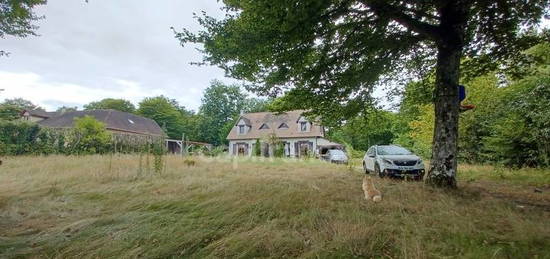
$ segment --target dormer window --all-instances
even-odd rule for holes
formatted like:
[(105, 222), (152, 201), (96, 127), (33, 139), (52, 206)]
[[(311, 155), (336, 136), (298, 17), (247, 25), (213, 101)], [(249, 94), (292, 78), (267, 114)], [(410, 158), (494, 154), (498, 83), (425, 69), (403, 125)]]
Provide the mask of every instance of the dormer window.
[(258, 129), (262, 130), (265, 129), (269, 129), (269, 126), (266, 124), (262, 124), (262, 126)]
[(250, 131), (251, 127), (250, 120), (244, 117), (241, 117), (236, 125), (237, 129), (237, 134), (240, 135), (244, 135), (248, 133)]
[(300, 131), (305, 132), (307, 131), (307, 122), (303, 122), (305, 121), (301, 122), (300, 123)]
[(288, 129), (289, 128), (287, 124), (285, 123), (283, 123), (277, 128), (282, 129)]
[(300, 116), (298, 120), (296, 121), (298, 125), (298, 131), (301, 132), (309, 132), (311, 129), (311, 124), (304, 116)]

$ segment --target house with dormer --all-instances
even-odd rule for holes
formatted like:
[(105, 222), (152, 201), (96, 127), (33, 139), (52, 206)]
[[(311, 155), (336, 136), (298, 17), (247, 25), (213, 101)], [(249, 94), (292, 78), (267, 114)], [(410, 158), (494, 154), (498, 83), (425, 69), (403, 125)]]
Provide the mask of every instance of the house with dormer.
[(239, 118), (227, 137), (229, 144), (229, 154), (236, 155), (250, 156), (254, 154), (255, 147), (258, 143), (262, 146), (260, 148), (262, 156), (273, 156), (275, 147), (272, 139), (276, 139), (280, 146), (284, 148), (284, 156), (292, 157), (317, 156), (324, 153), (327, 149), (343, 149), (342, 145), (329, 141), (325, 137), (325, 130), (323, 126), (315, 122), (309, 120), (302, 114), (306, 111), (300, 110), (288, 111), (290, 112), (279, 113), (263, 112), (242, 114)]

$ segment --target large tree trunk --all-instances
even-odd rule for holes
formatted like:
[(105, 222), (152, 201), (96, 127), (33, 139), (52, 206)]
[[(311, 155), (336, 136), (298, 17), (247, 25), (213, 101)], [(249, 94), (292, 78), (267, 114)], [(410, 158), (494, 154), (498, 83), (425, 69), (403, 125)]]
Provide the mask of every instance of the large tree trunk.
[(465, 30), (467, 11), (467, 4), (456, 1), (450, 1), (440, 9), (441, 20), (440, 27), (442, 33), (440, 38), (437, 43), (438, 49), (436, 72), (435, 109), (435, 122), (431, 164), (427, 176), (426, 182), (434, 186), (455, 188), (456, 184), (458, 141), (459, 106), (458, 87), (460, 75), (460, 63), (464, 41)]
[(427, 177), (427, 183), (441, 187), (456, 187), (457, 155), (459, 106), (458, 90), (459, 70), (461, 52), (460, 48), (459, 50), (442, 47), (439, 49), (436, 76), (435, 105), (435, 125), (432, 150), (432, 155), (430, 167)]

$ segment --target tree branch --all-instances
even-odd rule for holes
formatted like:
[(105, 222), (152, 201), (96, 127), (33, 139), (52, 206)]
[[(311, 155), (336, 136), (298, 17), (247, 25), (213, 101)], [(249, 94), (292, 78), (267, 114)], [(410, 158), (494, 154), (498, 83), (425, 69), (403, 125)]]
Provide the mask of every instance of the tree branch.
[(429, 24), (413, 18), (405, 13), (399, 8), (386, 3), (386, 1), (382, 0), (364, 0), (363, 3), (367, 6), (377, 15), (383, 17), (388, 17), (409, 29), (413, 30), (423, 36), (436, 41), (441, 38), (441, 33), (438, 26)]

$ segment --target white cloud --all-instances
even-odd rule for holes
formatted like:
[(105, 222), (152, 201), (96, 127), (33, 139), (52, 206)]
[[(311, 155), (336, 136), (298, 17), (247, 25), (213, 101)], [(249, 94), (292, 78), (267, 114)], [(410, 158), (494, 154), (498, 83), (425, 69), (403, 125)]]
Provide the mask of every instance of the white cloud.
[(137, 82), (121, 79), (113, 79), (113, 85), (117, 85), (120, 87), (113, 87), (109, 89), (96, 89), (81, 85), (58, 82), (44, 81), (40, 75), (32, 73), (13, 73), (0, 71), (0, 89), (5, 89), (0, 94), (0, 100), (12, 98), (23, 97), (39, 105), (48, 110), (53, 110), (62, 105), (75, 106), (82, 107), (82, 105), (105, 98), (121, 98), (129, 100), (133, 103), (136, 104), (144, 98), (149, 96), (166, 95), (165, 91), (161, 89), (156, 89), (152, 90), (144, 88)]
[(170, 0), (143, 1), (127, 0), (94, 0), (87, 4), (83, 1), (67, 0), (55, 0), (37, 10), (39, 15), (45, 15), (45, 19), (39, 22), (39, 37), (17, 38), (9, 37), (1, 40), (1, 49), (12, 53), (8, 58), (0, 57), (1, 87), (6, 88), (6, 92), (0, 93), (0, 97), (20, 97), (39, 103), (49, 109), (54, 109), (61, 105), (81, 106), (91, 101), (96, 101), (102, 98), (124, 98), (136, 103), (144, 97), (150, 97), (162, 94), (174, 99), (188, 108), (197, 110), (204, 90), (215, 79), (231, 82), (235, 81), (224, 77), (223, 70), (213, 67), (201, 67), (190, 65), (190, 62), (202, 60), (202, 55), (193, 46), (181, 47), (170, 29), (171, 25), (176, 28), (201, 29), (191, 13), (205, 10), (208, 14), (220, 17), (222, 13), (219, 9), (221, 3), (214, 1), (192, 1)]

